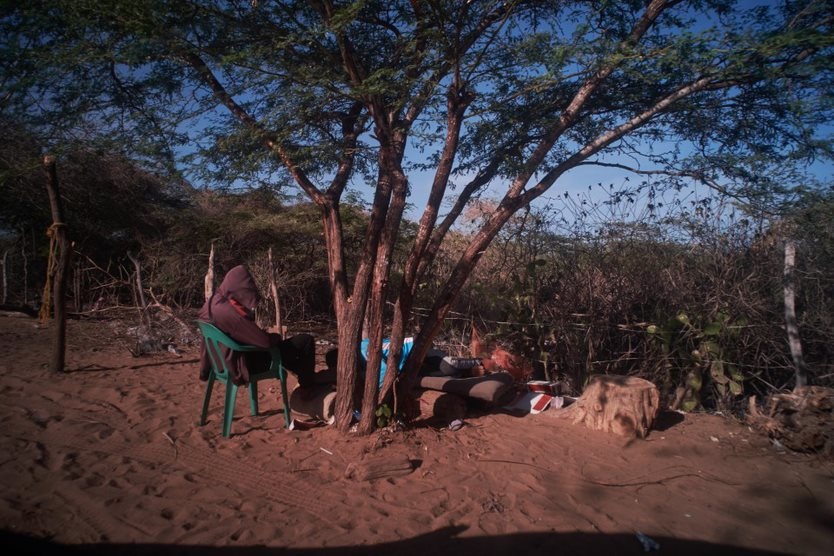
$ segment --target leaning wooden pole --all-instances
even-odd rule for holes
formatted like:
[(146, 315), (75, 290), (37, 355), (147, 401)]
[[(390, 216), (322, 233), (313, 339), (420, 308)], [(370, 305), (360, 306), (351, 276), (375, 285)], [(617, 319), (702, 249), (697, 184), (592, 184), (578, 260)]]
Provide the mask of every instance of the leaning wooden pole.
[(54, 372), (63, 372), (65, 363), (66, 339), (66, 306), (65, 297), (67, 276), (70, 264), (70, 243), (64, 218), (57, 174), (55, 157), (51, 155), (45, 155), (43, 161), (47, 176), (47, 186), (53, 222), (47, 233), (50, 237), (51, 244), (49, 256), (47, 277), (43, 303), (46, 308), (45, 315), (42, 307), (41, 320), (49, 318), (49, 305), (48, 300), (51, 295), (54, 320), (52, 355), (50, 361), (50, 370)]

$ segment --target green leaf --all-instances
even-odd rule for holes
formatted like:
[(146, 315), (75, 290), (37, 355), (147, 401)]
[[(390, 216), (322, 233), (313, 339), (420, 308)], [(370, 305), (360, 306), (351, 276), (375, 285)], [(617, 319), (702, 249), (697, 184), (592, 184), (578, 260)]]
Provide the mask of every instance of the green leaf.
[(718, 336), (721, 332), (722, 327), (722, 323), (718, 322), (714, 322), (707, 325), (704, 329), (703, 334), (706, 336)]
[(690, 398), (684, 400), (681, 405), (681, 410), (685, 412), (689, 412), (697, 408), (699, 404), (699, 400), (695, 398)]
[(710, 374), (713, 380), (719, 384), (723, 385), (730, 381), (726, 376), (725, 377), (723, 363), (720, 361), (713, 361), (710, 365)]
[(743, 392), (742, 386), (737, 382), (733, 380), (729, 381), (729, 386), (731, 393), (735, 396), (740, 396)]
[(686, 384), (693, 392), (697, 392), (701, 390), (702, 384), (702, 379), (698, 371), (693, 370), (688, 373), (686, 380)]
[(714, 341), (706, 341), (701, 344), (703, 349), (705, 349), (710, 355), (715, 356), (719, 356), (721, 353), (721, 349), (718, 343)]

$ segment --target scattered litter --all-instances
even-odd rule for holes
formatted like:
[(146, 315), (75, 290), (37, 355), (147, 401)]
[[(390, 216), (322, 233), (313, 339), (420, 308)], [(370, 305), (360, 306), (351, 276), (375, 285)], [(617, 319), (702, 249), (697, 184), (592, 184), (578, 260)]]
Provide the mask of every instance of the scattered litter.
[(333, 455), (333, 452), (330, 451), (322, 447), (320, 447), (320, 450), (324, 452), (329, 455)]
[(719, 440), (718, 438), (714, 436), (710, 436), (710, 440), (713, 442), (719, 442)]
[(660, 544), (654, 540), (642, 533), (637, 530), (636, 535), (643, 546), (645, 552), (647, 552), (660, 549)]
[(178, 457), (178, 449), (175, 442), (174, 438), (173, 438), (166, 432), (162, 432), (163, 436), (169, 441), (174, 449), (175, 453), (175, 457)]
[(526, 383), (528, 391), (549, 394), (547, 395), (557, 396), (562, 393), (562, 385), (559, 383), (554, 381), (532, 380)]
[(557, 408), (562, 407), (564, 403), (563, 398), (551, 396), (543, 393), (529, 392), (521, 394), (517, 397), (509, 404), (503, 407), (504, 409), (513, 413), (524, 414), (537, 414), (545, 410), (552, 405)]
[(456, 431), (462, 428), (464, 424), (463, 420), (459, 419), (455, 419), (450, 423), (448, 428), (452, 431)]
[(692, 516), (693, 515), (687, 513), (683, 515), (687, 518), (691, 518)]
[(773, 445), (777, 450), (781, 451), (785, 451), (785, 446), (777, 439), (772, 439), (771, 441)]
[(291, 419), (291, 420), (287, 428), (289, 431), (295, 430), (296, 426), (295, 423), (295, 419)]

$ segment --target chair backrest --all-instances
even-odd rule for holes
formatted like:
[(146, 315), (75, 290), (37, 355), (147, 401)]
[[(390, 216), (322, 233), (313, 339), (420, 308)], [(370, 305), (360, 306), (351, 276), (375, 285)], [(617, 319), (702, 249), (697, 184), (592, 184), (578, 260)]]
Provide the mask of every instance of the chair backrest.
[(231, 371), (227, 366), (221, 347), (234, 351), (247, 351), (244, 346), (238, 343), (213, 325), (203, 321), (196, 321), (206, 344), (206, 351), (217, 379), (226, 380), (231, 376)]

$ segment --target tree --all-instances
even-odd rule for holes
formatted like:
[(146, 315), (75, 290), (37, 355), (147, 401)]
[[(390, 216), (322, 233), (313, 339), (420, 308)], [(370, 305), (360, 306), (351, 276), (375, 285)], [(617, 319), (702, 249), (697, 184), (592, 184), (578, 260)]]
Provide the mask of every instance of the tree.
[[(387, 368), (396, 368), (417, 287), (461, 211), (487, 187), (499, 188), (500, 201), (462, 252), (419, 330), (403, 376), (414, 377), (448, 310), (490, 242), (513, 215), (552, 188), (570, 169), (624, 155), (696, 176), (713, 177), (716, 160), (727, 168), (757, 157), (807, 158), (828, 148), (813, 126), (830, 118), (831, 106), (825, 88), (832, 82), (832, 3), (821, 0), (790, 1), (743, 11), (714, 0), (590, 1), (428, 1), (224, 0), (199, 1), (52, 0), (6, 8), (2, 18), (4, 87), (0, 110), (26, 118), (52, 137), (92, 133), (136, 155), (173, 162), (184, 143), (217, 179), (243, 178), (276, 184), (287, 175), (320, 208), (328, 253), (329, 278), (339, 334), (337, 422), (343, 431), (350, 425), (359, 341), (365, 319), (370, 340), (360, 431), (373, 428), (373, 409), (392, 388), (397, 373), (387, 373), (381, 392), (377, 389), (386, 296), (396, 297)], [(339, 203), (350, 180), (364, 179), (374, 191), (363, 250), (352, 277), (347, 273)], [(429, 193), (398, 284), (390, 284), (392, 253), (410, 191), (409, 172), (417, 167), (434, 171)]]

